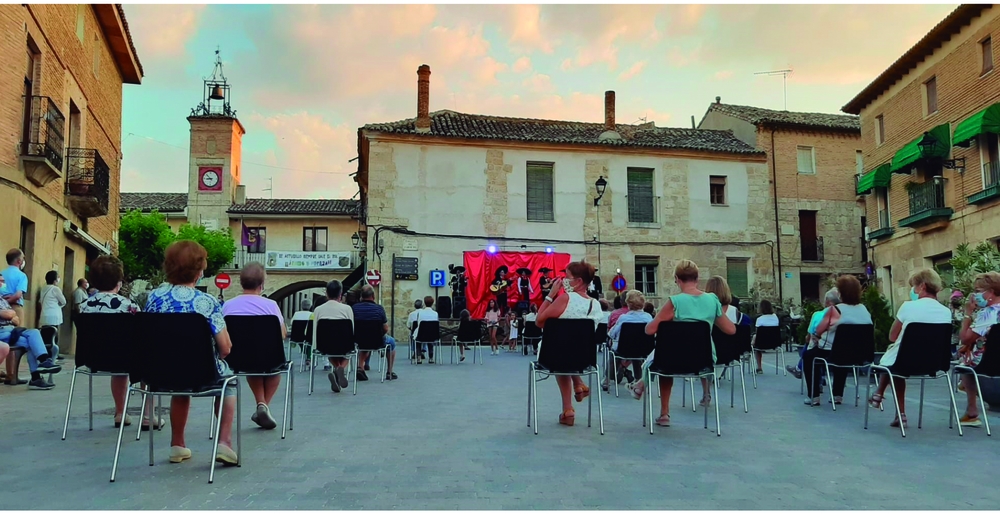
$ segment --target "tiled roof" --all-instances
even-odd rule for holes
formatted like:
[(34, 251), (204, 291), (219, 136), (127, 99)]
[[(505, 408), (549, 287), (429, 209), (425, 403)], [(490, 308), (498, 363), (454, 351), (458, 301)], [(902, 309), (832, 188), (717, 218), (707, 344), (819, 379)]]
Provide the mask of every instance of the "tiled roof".
[(140, 74), (144, 74), (144, 71), (134, 44), (122, 4), (115, 4), (116, 9), (122, 21), (127, 42), (132, 53), (135, 57), (136, 63), (139, 69)]
[(183, 212), (187, 204), (188, 198), (188, 193), (123, 193), (120, 194), (120, 212), (124, 213), (133, 210), (138, 209), (143, 212), (149, 212), (155, 209), (162, 213), (170, 213)]
[(512, 141), (522, 141), (590, 145), (600, 145), (642, 148), (674, 149), (742, 154), (756, 154), (761, 152), (734, 137), (730, 131), (656, 127), (651, 124), (637, 125), (617, 124), (616, 129), (622, 139), (599, 139), (600, 135), (605, 131), (603, 123), (591, 123), (502, 117), (459, 113), (447, 109), (430, 113), (431, 127), (429, 132), (417, 133), (414, 118), (388, 123), (367, 124), (362, 128), (366, 131), (419, 136)]
[(235, 204), (227, 211), (232, 214), (257, 214), (280, 215), (357, 215), (358, 202), (353, 200), (325, 200), (303, 199), (247, 199), (245, 204)]
[(860, 132), (860, 122), (857, 116), (839, 114), (811, 113), (771, 110), (757, 107), (717, 103), (710, 104), (708, 112), (718, 112), (732, 116), (755, 125), (776, 125)]

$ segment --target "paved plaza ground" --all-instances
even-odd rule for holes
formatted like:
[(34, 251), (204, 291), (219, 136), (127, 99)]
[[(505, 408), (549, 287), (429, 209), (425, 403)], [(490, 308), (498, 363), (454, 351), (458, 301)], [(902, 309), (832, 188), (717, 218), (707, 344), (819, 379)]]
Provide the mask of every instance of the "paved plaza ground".
[[(362, 381), (356, 395), (331, 392), (325, 376), (317, 371), (315, 394), (307, 397), (306, 374), (297, 374), (295, 429), (282, 441), (279, 430), (264, 432), (248, 421), (254, 401), (246, 388), (243, 395), (243, 467), (217, 469), (214, 485), (207, 483), (212, 442), (207, 437), (210, 399), (194, 399), (187, 437), (194, 458), (182, 464), (169, 464), (169, 425), (156, 436), (156, 467), (148, 467), (147, 441), (126, 437), (116, 484), (109, 482), (115, 440), (108, 378), (94, 378), (95, 430), (87, 431), (87, 380), (78, 383), (67, 441), (60, 440), (70, 373), (56, 375), (57, 388), (47, 392), (0, 386), (0, 419), (6, 442), (0, 474), (2, 509), (739, 509), (995, 509), (1000, 503), (1000, 490), (993, 485), (1000, 469), (1000, 436), (987, 437), (984, 429), (967, 429), (964, 438), (948, 428), (947, 389), (944, 381), (928, 382), (923, 430), (916, 429), (918, 386), (911, 386), (910, 428), (905, 439), (888, 426), (893, 415), (872, 411), (870, 429), (862, 430), (864, 408), (847, 405), (837, 411), (803, 406), (798, 380), (774, 374), (773, 360), (749, 394), (750, 412), (729, 408), (729, 381), (723, 383), (722, 438), (702, 427), (702, 413), (680, 408), (679, 388), (675, 388), (671, 428), (657, 428), (653, 437), (641, 425), (641, 404), (623, 392), (622, 397), (604, 395), (605, 436), (595, 427), (587, 429), (584, 404), (577, 408), (577, 426), (558, 426), (559, 400), (554, 378), (539, 383), (540, 433), (536, 437), (526, 425), (527, 358), (517, 354), (487, 355), (485, 364), (410, 365), (401, 354), (395, 382)], [(276, 418), (281, 414), (283, 388), (271, 408)]]

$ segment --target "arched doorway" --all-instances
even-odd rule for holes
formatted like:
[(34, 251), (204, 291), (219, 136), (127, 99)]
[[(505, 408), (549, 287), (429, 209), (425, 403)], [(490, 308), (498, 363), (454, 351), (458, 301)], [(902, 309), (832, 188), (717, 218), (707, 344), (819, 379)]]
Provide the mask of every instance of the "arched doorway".
[[(302, 298), (298, 293), (312, 289), (317, 289), (312, 296), (314, 297), (320, 294), (325, 288), (327, 283), (319, 280), (304, 280), (286, 285), (267, 295), (267, 297), (277, 302), (282, 312), (286, 318), (290, 319), (292, 314), (300, 308), (299, 302)], [(308, 298), (311, 303), (315, 304), (314, 298)]]

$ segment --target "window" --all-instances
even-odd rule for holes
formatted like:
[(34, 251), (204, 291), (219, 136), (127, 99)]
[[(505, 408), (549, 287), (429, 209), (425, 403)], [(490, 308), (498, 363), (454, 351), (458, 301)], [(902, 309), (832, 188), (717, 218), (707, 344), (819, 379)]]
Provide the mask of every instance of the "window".
[(881, 229), (890, 228), (890, 219), (888, 195), (888, 188), (881, 188), (876, 188), (876, 197), (879, 220), (877, 228)]
[(88, 6), (87, 4), (79, 4), (77, 9), (76, 28), (76, 34), (81, 43), (85, 42), (84, 41), (85, 27), (85, 20), (86, 10)]
[(816, 174), (815, 165), (815, 152), (813, 147), (807, 146), (797, 146), (797, 161), (798, 173), (803, 174)]
[(981, 179), (982, 179), (983, 189), (990, 187), (1000, 182), (1000, 141), (998, 141), (998, 135), (993, 133), (986, 133), (979, 136), (978, 144), (982, 166)]
[(936, 77), (932, 77), (931, 79), (924, 83), (924, 90), (926, 114), (929, 115), (938, 112), (938, 101), (937, 94)]
[(859, 176), (863, 175), (864, 171), (863, 160), (863, 152), (860, 150), (856, 150), (856, 174)]
[[(18, 249), (21, 249), (25, 256), (25, 264), (24, 273), (30, 277), (32, 276), (35, 238), (35, 223), (31, 220), (21, 216), (20, 231), (20, 237)], [(26, 296), (30, 293), (25, 293)]]
[(732, 294), (742, 299), (749, 298), (749, 259), (743, 258), (727, 258), (727, 281), (730, 287)]
[(636, 257), (635, 264), (635, 287), (645, 295), (650, 296), (655, 296), (657, 291), (656, 284), (656, 273), (658, 265), (658, 258), (654, 257)]
[(634, 223), (655, 223), (654, 178), (654, 170), (646, 168), (631, 168), (627, 168), (627, 187), (628, 221)]
[(727, 177), (723, 176), (710, 176), (710, 199), (711, 205), (718, 205), (723, 206), (727, 205), (726, 191)]
[(988, 37), (980, 43), (980, 46), (982, 58), (982, 68), (981, 75), (984, 75), (993, 70), (993, 60), (992, 41), (991, 37)]
[(875, 131), (876, 142), (878, 146), (884, 143), (886, 139), (884, 124), (884, 120), (883, 115), (876, 116)]
[(247, 227), (248, 239), (251, 244), (247, 246), (248, 253), (266, 253), (266, 227)]
[(95, 34), (94, 40), (93, 51), (93, 73), (95, 78), (99, 78), (99, 77), (101, 46), (99, 37)]
[(798, 211), (800, 240), (801, 244), (801, 261), (822, 261), (822, 257), (820, 254), (820, 246), (817, 228), (817, 211), (802, 210)]
[(312, 252), (323, 252), (327, 251), (327, 227), (305, 227), (303, 230), (303, 251)]
[(526, 171), (527, 193), (527, 220), (535, 222), (554, 222), (553, 195), (553, 163), (535, 162), (528, 162)]

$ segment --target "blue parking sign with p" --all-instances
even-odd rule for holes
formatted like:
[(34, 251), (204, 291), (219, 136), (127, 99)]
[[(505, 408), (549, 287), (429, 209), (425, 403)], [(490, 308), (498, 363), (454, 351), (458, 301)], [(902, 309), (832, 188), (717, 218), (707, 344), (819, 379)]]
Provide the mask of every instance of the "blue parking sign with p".
[(432, 270), (429, 275), (430, 277), (430, 287), (446, 287), (446, 272), (443, 270)]

